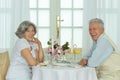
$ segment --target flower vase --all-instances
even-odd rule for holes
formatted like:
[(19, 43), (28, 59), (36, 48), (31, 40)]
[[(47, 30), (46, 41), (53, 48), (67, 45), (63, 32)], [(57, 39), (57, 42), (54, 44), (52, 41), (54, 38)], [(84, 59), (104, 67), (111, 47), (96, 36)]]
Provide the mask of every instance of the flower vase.
[(51, 53), (48, 53), (47, 57), (48, 61), (48, 64), (51, 65), (52, 65), (52, 59), (53, 57)]
[(56, 62), (60, 63), (64, 62), (65, 58), (66, 57), (62, 54), (58, 55), (56, 57)]

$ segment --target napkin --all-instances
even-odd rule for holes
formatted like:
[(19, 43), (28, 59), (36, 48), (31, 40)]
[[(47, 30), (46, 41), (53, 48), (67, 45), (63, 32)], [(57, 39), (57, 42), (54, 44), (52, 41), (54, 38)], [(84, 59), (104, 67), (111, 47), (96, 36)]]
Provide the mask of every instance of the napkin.
[(82, 66), (78, 64), (72, 64), (71, 66), (75, 68), (81, 68)]
[(46, 64), (43, 62), (44, 63), (39, 63), (40, 68), (41, 67), (44, 67), (48, 65)]

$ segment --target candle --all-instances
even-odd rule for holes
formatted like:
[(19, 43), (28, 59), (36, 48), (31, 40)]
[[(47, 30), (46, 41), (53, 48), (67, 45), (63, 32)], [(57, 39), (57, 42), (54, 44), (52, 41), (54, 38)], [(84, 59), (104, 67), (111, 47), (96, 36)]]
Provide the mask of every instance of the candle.
[(60, 18), (61, 17), (57, 16), (57, 25), (56, 23), (57, 27), (56, 25), (57, 29), (56, 27), (57, 31), (57, 37), (59, 40), (59, 35), (60, 31), (59, 33), (60, 27)]
[(52, 53), (53, 55), (54, 51), (54, 41), (52, 37), (51, 41)]

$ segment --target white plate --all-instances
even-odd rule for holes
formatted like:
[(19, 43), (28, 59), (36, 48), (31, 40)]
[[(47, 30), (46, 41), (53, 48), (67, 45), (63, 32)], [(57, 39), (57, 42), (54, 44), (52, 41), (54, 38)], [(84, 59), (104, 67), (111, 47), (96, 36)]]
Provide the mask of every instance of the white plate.
[(68, 63), (54, 63), (54, 66), (70, 66), (70, 64)]

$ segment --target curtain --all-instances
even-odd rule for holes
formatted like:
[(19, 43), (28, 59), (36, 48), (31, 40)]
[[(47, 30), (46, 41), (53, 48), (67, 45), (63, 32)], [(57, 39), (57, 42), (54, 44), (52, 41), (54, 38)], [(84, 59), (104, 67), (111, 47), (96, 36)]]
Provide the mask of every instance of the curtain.
[(88, 28), (89, 20), (93, 18), (101, 18), (104, 22), (105, 31), (110, 38), (114, 41), (120, 51), (120, 30), (119, 32), (120, 28), (120, 5), (119, 7), (120, 0), (84, 0), (84, 20), (83, 35), (83, 53), (89, 52), (88, 51), (90, 48), (92, 44), (92, 41), (90, 35), (89, 37)]
[(13, 48), (16, 40), (17, 38), (15, 34), (15, 32), (19, 24), (24, 20), (29, 20), (29, 0), (0, 0), (0, 48), (7, 49), (9, 52), (11, 58)]

